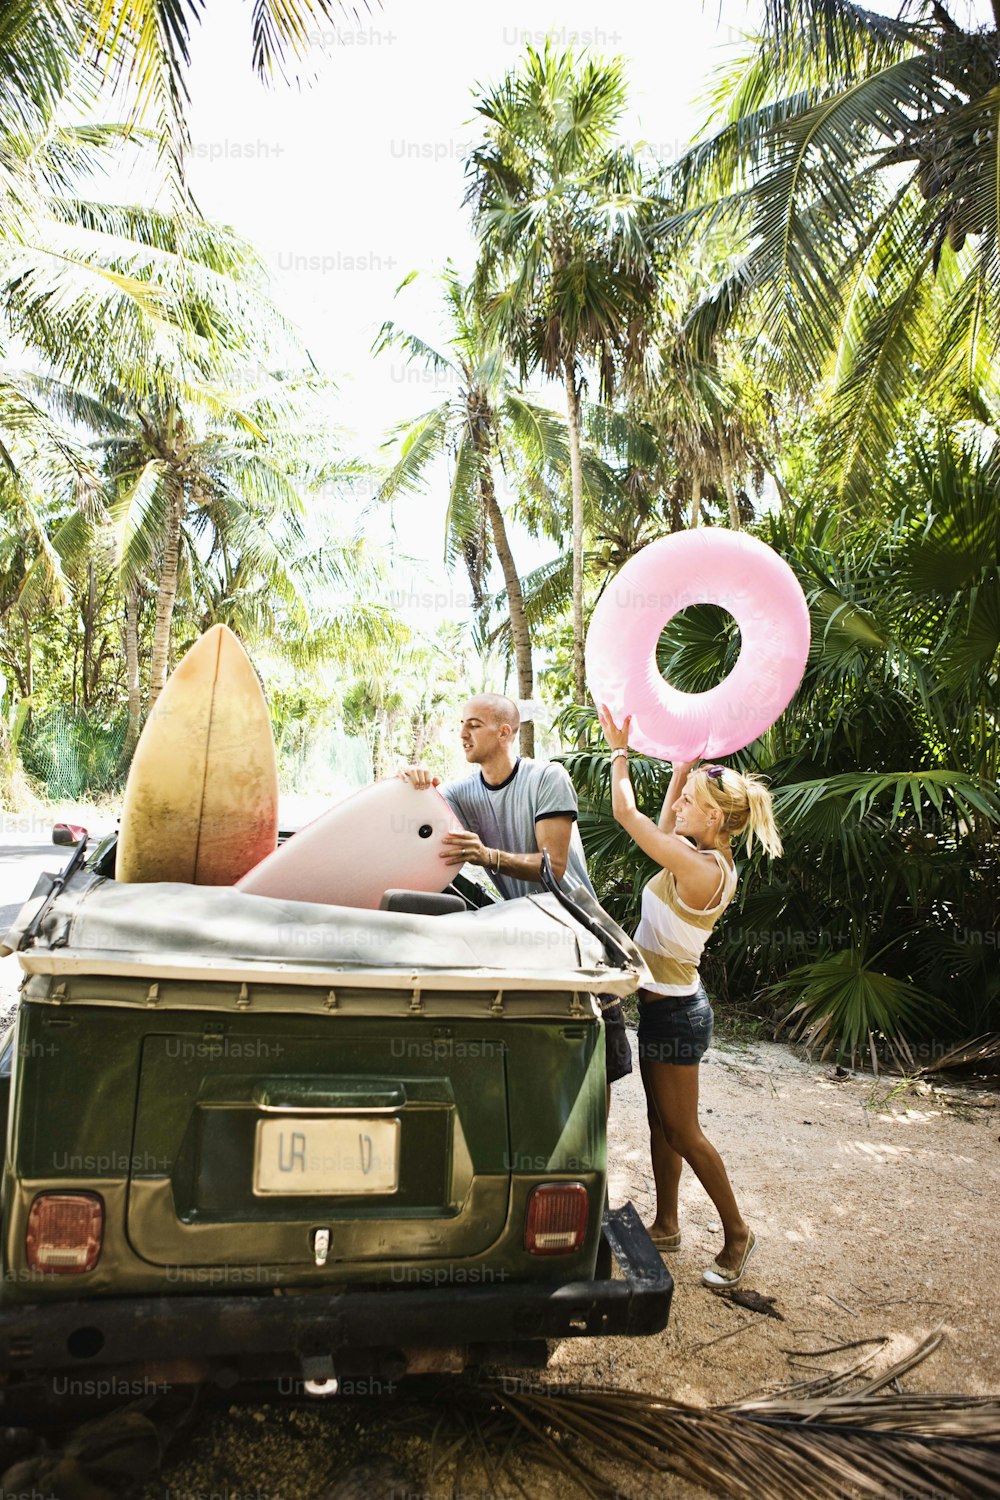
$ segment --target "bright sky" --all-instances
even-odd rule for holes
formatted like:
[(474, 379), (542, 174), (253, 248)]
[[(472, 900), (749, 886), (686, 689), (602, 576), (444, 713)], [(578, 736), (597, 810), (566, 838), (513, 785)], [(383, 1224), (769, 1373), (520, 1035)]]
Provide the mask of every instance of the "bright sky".
[[(274, 299), (304, 332), (314, 360), (339, 381), (333, 418), (356, 437), (354, 450), (373, 457), (387, 427), (430, 409), (448, 388), (396, 355), (372, 356), (371, 344), (384, 319), (393, 318), (435, 344), (443, 343), (434, 276), (449, 257), (467, 274), (475, 259), (464, 206), (464, 159), (478, 132), (472, 109), (475, 85), (490, 86), (516, 65), (527, 43), (540, 46), (549, 31), (564, 45), (626, 58), (632, 110), (622, 124), (625, 139), (650, 143), (665, 162), (677, 157), (706, 117), (704, 100), (713, 72), (734, 55), (762, 7), (761, 0), (670, 0), (653, 7), (645, 0), (616, 0), (612, 5), (566, 0), (526, 0), (503, 9), (456, 0), (387, 0), (317, 30), (312, 54), (313, 86), (260, 85), (250, 63), (250, 7), (245, 0), (209, 0), (193, 36), (191, 181), (206, 215), (232, 224), (255, 244), (272, 270)], [(447, 579), (441, 561), (448, 476), (442, 467), (427, 497), (397, 505), (392, 536), (386, 519), (380, 535), (393, 543), (394, 556), (424, 559), (422, 567), (394, 569), (395, 602), (426, 628), (441, 614), (467, 616), (468, 588), (463, 574)], [(522, 573), (544, 561), (544, 551), (515, 532), (515, 556)], [(985, 17), (987, 0), (955, 0), (953, 14)], [(399, 282), (415, 268), (422, 275), (394, 301)], [(896, 13), (898, 4), (875, 0), (874, 9)], [(550, 400), (562, 409), (562, 392), (552, 387)]]
[[(274, 299), (304, 332), (314, 360), (339, 381), (334, 419), (356, 435), (358, 450), (373, 455), (387, 427), (430, 409), (447, 388), (395, 355), (369, 353), (378, 328), (390, 316), (435, 343), (442, 342), (434, 275), (450, 256), (464, 273), (474, 264), (474, 245), (463, 206), (464, 158), (477, 138), (472, 88), (492, 85), (551, 30), (561, 44), (626, 57), (632, 108), (622, 128), (627, 140), (649, 142), (664, 161), (677, 157), (704, 116), (698, 103), (713, 69), (732, 53), (757, 6), (726, 0), (677, 0), (654, 8), (641, 0), (583, 8), (566, 0), (542, 0), (500, 10), (459, 0), (391, 0), (317, 31), (313, 53), (317, 81), (310, 87), (260, 85), (250, 65), (250, 8), (239, 0), (211, 0), (193, 37), (191, 181), (201, 208), (209, 217), (232, 224), (255, 244), (272, 270)], [(401, 594), (431, 601), (431, 612), (463, 613), (468, 591), (463, 575), (447, 580), (440, 565), (447, 477), (443, 472), (430, 496), (396, 507), (396, 549), (427, 561), (426, 578), (398, 579)], [(543, 554), (519, 537), (516, 555), (522, 568), (538, 565)], [(394, 301), (399, 282), (415, 268), (422, 275)], [(562, 405), (561, 391), (552, 388), (552, 404)]]
[(327, 366), (352, 373), (343, 393), (344, 416), (363, 437), (378, 437), (386, 420), (419, 410), (426, 392), (386, 357), (375, 362), (367, 351), (385, 316), (433, 319), (434, 287), (407, 292), (395, 306), (392, 294), (408, 270), (435, 271), (450, 256), (468, 271), (475, 251), (462, 203), (464, 158), (479, 135), (473, 112), (473, 86), (494, 84), (517, 62), (526, 42), (539, 45), (548, 29), (561, 41), (627, 57), (634, 107), (623, 134), (652, 142), (667, 160), (682, 151), (702, 113), (691, 103), (734, 35), (728, 23), (744, 24), (749, 7), (722, 0), (722, 25), (713, 6), (685, 0), (653, 10), (642, 0), (622, 0), (612, 8), (616, 21), (588, 19), (578, 4), (547, 0), (504, 15), (460, 0), (435, 0), (434, 4), (387, 0), (370, 17), (317, 31), (314, 52), (317, 80), (312, 87), (261, 86), (251, 73), (249, 9), (241, 0), (211, 0), (194, 38), (194, 66), (191, 77), (192, 183), (204, 212), (239, 227), (259, 247), (273, 270), (278, 299), (305, 331), (314, 356)]

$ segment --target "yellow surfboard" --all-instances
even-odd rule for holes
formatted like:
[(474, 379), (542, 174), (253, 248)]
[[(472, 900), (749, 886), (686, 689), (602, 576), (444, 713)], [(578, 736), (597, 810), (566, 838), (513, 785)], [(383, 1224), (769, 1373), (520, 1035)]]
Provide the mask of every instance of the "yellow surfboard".
[(233, 633), (224, 625), (215, 625), (192, 646), (170, 676), (139, 738), (126, 785), (116, 856), (116, 880), (128, 882), (174, 881), (218, 885), (232, 884), (276, 848), (278, 819), (277, 765), (273, 736), (263, 692), (249, 657)]

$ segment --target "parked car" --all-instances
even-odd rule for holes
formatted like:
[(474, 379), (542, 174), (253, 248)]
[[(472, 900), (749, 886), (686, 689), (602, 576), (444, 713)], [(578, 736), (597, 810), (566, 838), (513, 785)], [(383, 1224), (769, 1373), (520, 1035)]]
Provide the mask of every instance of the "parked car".
[(84, 837), (61, 876), (44, 876), (5, 941), (25, 972), (15, 1021), (0, 1056), (0, 1117), (5, 1123), (0, 1294), (0, 1374), (8, 1408), (51, 1387), (53, 1372), (165, 1382), (301, 1379), (310, 1391), (334, 1391), (344, 1379), (460, 1368), (489, 1360), (523, 1362), (555, 1338), (658, 1333), (667, 1322), (673, 1283), (631, 1205), (606, 1211), (605, 1051), (596, 996), (629, 994), (641, 978), (641, 957), (591, 897), (549, 889), (529, 898), (491, 905), (462, 877), (445, 897), (389, 892), (379, 912), (263, 898), (228, 888), (115, 882), (113, 835), (88, 854)]

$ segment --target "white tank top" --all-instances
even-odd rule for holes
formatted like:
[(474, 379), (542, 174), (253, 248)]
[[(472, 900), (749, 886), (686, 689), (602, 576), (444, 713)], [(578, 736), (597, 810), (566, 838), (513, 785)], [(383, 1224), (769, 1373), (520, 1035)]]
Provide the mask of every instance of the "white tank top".
[(670, 996), (691, 995), (697, 990), (699, 982), (699, 962), (709, 935), (735, 894), (737, 879), (736, 873), (719, 850), (709, 850), (722, 867), (719, 898), (716, 904), (706, 910), (691, 908), (678, 896), (674, 874), (665, 868), (649, 881), (642, 893), (640, 922), (634, 936), (653, 977), (652, 982), (644, 987), (650, 992)]

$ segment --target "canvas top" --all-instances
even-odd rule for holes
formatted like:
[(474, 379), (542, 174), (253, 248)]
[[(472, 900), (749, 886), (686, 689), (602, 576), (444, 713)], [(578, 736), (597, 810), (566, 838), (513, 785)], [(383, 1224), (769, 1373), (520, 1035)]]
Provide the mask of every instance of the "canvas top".
[[(591, 897), (586, 904), (589, 921), (608, 933), (608, 943), (567, 912), (554, 894), (542, 893), (470, 912), (428, 916), (340, 907), (254, 896), (233, 889), (173, 883), (123, 884), (80, 870), (53, 899), (41, 892), (26, 904), (5, 940), (8, 952), (18, 948), (21, 966), (31, 978), (28, 998), (54, 995), (59, 985), (36, 983), (40, 977), (107, 976), (143, 981), (204, 981), (296, 987), (441, 991), (548, 991), (629, 994), (643, 982), (643, 960), (630, 942)], [(43, 913), (34, 937), (25, 936), (42, 907)], [(84, 992), (63, 984), (64, 999)]]

